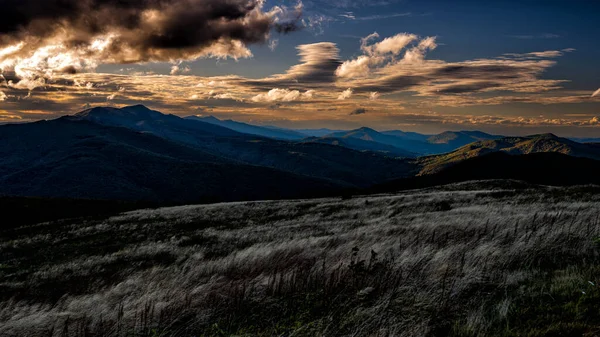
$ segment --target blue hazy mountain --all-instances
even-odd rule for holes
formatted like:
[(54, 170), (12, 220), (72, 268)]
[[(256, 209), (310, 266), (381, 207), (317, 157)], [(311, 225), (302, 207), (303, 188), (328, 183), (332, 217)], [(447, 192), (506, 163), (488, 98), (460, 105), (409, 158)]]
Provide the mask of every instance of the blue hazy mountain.
[(407, 132), (399, 130), (391, 130), (387, 131), (383, 131), (380, 133), (387, 135), (394, 136), (406, 139), (408, 139), (417, 141), (426, 142), (429, 137), (431, 137), (431, 135), (427, 135), (414, 132)]
[(221, 120), (212, 116), (202, 117), (192, 116), (184, 118), (190, 120), (194, 120), (220, 126), (242, 133), (261, 136), (275, 139), (290, 140), (299, 140), (307, 137), (307, 135), (299, 132), (287, 129), (271, 127), (263, 127), (231, 120)]
[(327, 136), (323, 137), (313, 137), (305, 139), (303, 142), (310, 143), (318, 143), (334, 145), (361, 151), (370, 151), (393, 157), (414, 158), (418, 156), (418, 154), (404, 150), (398, 147), (382, 143), (350, 137), (340, 137)]
[(445, 150), (441, 152), (448, 152), (453, 151), (461, 147), (474, 142), (480, 141), (501, 139), (504, 136), (497, 135), (493, 135), (489, 134), (479, 131), (449, 131), (436, 135), (430, 136), (427, 140), (428, 143), (437, 145)]
[(325, 128), (320, 128), (318, 129), (293, 129), (296, 131), (306, 135), (310, 137), (322, 137), (338, 132), (344, 132), (344, 130), (336, 130)]
[[(424, 139), (417, 135), (395, 131), (383, 133), (365, 128), (298, 140), (283, 140), (240, 132), (216, 124), (169, 115), (140, 106), (121, 108), (96, 108), (53, 120), (0, 126), (0, 195), (97, 199), (140, 200), (164, 202), (188, 202), (288, 198), (328, 195), (349, 188), (363, 188), (419, 174), (435, 174), (469, 159), (478, 158), (494, 152), (502, 152), (511, 155), (526, 155), (538, 153), (557, 153), (574, 157), (600, 158), (600, 144), (583, 144), (549, 134), (526, 137), (500, 137), (476, 131), (448, 132)], [(466, 142), (470, 143), (450, 152), (415, 159), (412, 149), (441, 152)], [(472, 177), (485, 177), (484, 173)]]
[(379, 132), (370, 128), (363, 127), (355, 130), (346, 131), (333, 133), (326, 136), (328, 138), (353, 139), (359, 139), (365, 141), (372, 142), (374, 147), (379, 147), (378, 143), (395, 147), (404, 151), (420, 155), (427, 155), (444, 153), (453, 151), (467, 144), (478, 141), (502, 138), (499, 136), (491, 135), (477, 131), (464, 131), (452, 132), (450, 131), (435, 135), (430, 136), (412, 132), (406, 132), (398, 130)]
[(3, 159), (0, 163), (0, 195), (91, 199), (144, 200), (163, 202), (189, 202), (283, 198), (317, 195), (328, 189), (334, 190), (340, 186), (333, 182), (269, 168), (243, 164), (230, 160), (144, 132), (135, 131), (127, 128), (107, 126), (78, 118), (67, 118), (24, 124), (0, 126), (0, 155)]
[(428, 135), (398, 130), (380, 131), (365, 127), (354, 130), (333, 130), (325, 128), (319, 129), (290, 129), (272, 126), (260, 126), (228, 120), (221, 120), (213, 116), (203, 117), (191, 116), (186, 118), (225, 127), (238, 132), (266, 137), (275, 139), (298, 140), (305, 138), (303, 142), (331, 144), (361, 151), (371, 151), (393, 156), (410, 157), (450, 152), (470, 143), (483, 140), (490, 140), (502, 138), (502, 136), (488, 134), (480, 131), (449, 131), (434, 135)]
[(582, 143), (600, 143), (600, 138), (568, 138), (570, 139), (577, 142)]
[(394, 147), (407, 153), (412, 153), (412, 156), (436, 153), (442, 152), (438, 146), (433, 145), (421, 140), (414, 139), (414, 134), (407, 137), (399, 136), (400, 131), (389, 131), (386, 133), (379, 132), (373, 129), (364, 127), (354, 130), (333, 133), (326, 136), (323, 138), (355, 139), (373, 143), (374, 146), (379, 147), (378, 143)]
[(370, 152), (358, 151), (344, 147), (312, 142), (301, 142), (281, 140), (238, 132), (221, 126), (201, 121), (181, 118), (173, 115), (166, 115), (142, 106), (135, 106), (121, 109), (107, 108), (96, 108), (65, 118), (75, 120), (85, 120), (104, 125), (122, 127), (139, 132), (149, 133), (180, 144), (193, 147), (214, 156), (246, 164), (268, 167), (280, 170), (327, 180), (340, 185), (362, 187), (381, 181), (405, 176), (410, 173), (414, 165), (402, 160)]

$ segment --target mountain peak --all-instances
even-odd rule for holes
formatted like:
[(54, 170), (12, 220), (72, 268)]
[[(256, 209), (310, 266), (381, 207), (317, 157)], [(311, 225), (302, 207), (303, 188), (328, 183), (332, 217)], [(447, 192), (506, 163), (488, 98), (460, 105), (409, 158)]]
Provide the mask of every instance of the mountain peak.
[(145, 111), (151, 111), (151, 109), (150, 109), (144, 105), (140, 104), (135, 104), (137, 105), (128, 106), (121, 108), (124, 109), (132, 110)]
[(107, 107), (96, 107), (77, 113), (74, 117), (82, 119), (94, 119), (117, 118), (139, 119), (139, 120), (156, 118), (165, 115), (157, 111), (152, 110), (143, 105), (134, 105), (121, 108)]
[(369, 133), (378, 133), (377, 131), (371, 128), (367, 127), (362, 127), (356, 130), (357, 131)]
[(133, 114), (139, 117), (146, 118), (161, 116), (164, 116), (164, 114), (160, 112), (150, 109), (147, 107), (143, 105), (132, 105), (134, 106), (129, 106), (121, 108), (120, 110), (125, 112), (128, 113)]
[(101, 115), (106, 114), (110, 114), (115, 112), (119, 110), (120, 109), (109, 107), (94, 107), (82, 111), (75, 114), (74, 116), (83, 118), (88, 117)]
[(221, 120), (212, 115), (208, 116), (206, 116), (192, 115), (184, 118), (189, 119), (196, 120), (206, 122), (220, 122)]
[(543, 133), (545, 134), (540, 134), (531, 136), (532, 138), (541, 139), (559, 139), (561, 138), (552, 133)]

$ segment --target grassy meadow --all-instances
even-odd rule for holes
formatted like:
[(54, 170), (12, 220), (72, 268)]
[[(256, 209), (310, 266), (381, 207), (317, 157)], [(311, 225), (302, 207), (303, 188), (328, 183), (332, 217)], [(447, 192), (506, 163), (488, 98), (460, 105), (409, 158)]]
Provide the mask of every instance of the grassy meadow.
[(600, 333), (600, 188), (591, 186), (562, 188), (530, 186), (515, 182), (497, 181), (467, 183), (384, 195), (306, 200), (229, 203), (133, 211), (106, 218), (77, 218), (18, 227), (5, 226), (0, 233), (0, 336), (417, 336), (594, 336)]

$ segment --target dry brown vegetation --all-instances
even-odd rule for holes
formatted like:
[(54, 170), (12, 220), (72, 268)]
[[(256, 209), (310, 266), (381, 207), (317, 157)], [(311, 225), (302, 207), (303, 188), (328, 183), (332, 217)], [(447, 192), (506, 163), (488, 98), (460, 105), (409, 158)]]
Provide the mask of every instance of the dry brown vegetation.
[(0, 336), (13, 336), (367, 336), (591, 336), (600, 330), (600, 250), (595, 240), (600, 234), (600, 189), (593, 187), (545, 188), (502, 182), (457, 184), (443, 188), (410, 191), (397, 194), (337, 199), (235, 203), (134, 211), (107, 219), (61, 221), (3, 231), (0, 240)]

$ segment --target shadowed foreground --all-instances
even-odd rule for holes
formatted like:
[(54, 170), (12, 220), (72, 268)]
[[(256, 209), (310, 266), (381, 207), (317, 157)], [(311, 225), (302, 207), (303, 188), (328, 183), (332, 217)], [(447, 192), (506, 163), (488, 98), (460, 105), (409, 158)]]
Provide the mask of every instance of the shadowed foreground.
[(591, 336), (600, 331), (600, 251), (596, 239), (600, 234), (600, 189), (595, 187), (550, 188), (532, 187), (512, 182), (468, 183), (391, 195), (333, 199), (222, 204), (135, 211), (105, 220), (68, 220), (3, 231), (0, 240), (0, 334), (4, 336), (220, 336), (228, 335), (345, 336)]

